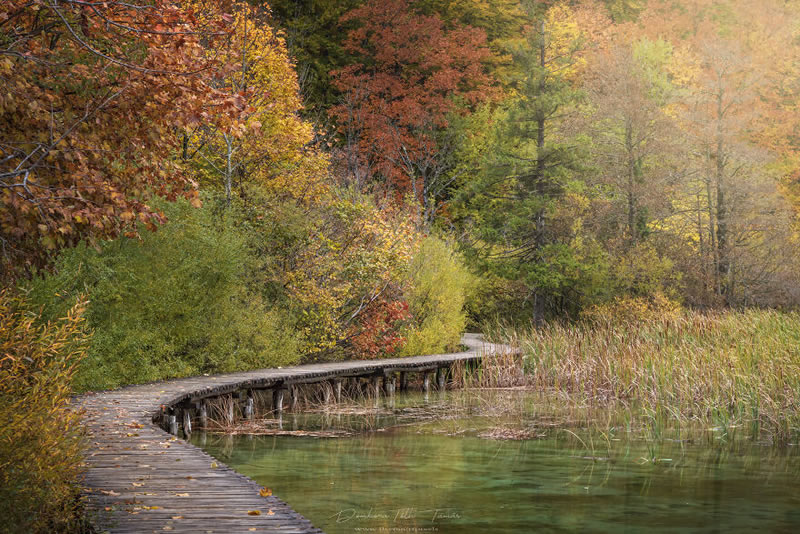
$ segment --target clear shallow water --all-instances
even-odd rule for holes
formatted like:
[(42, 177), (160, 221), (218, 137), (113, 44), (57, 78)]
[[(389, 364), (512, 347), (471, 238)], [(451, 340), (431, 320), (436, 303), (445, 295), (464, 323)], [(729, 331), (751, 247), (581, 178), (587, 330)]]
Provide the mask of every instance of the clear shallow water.
[[(745, 441), (721, 444), (662, 441), (655, 446), (632, 439), (582, 441), (568, 432), (551, 429), (537, 434), (545, 437), (515, 441), (480, 438), (490, 425), (523, 428), (535, 422), (470, 416), (445, 421), (413, 423), (412, 413), (398, 417), (336, 416), (285, 416), (284, 428), (308, 429), (361, 427), (373, 430), (345, 437), (319, 438), (296, 436), (194, 436), (194, 442), (236, 469), (266, 486), (327, 533), (382, 532), (494, 533), (513, 532), (800, 532), (800, 456), (794, 446), (778, 449)], [(406, 405), (422, 402), (413, 396), (404, 401)], [(438, 408), (448, 411), (446, 403)]]

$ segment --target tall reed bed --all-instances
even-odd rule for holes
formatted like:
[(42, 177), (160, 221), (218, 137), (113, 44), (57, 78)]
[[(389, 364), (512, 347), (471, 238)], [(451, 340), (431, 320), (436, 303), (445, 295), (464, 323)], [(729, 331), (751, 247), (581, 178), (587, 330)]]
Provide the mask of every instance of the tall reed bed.
[(528, 386), (568, 394), (573, 400), (631, 410), (651, 420), (655, 428), (668, 424), (697, 423), (728, 428), (746, 425), (756, 435), (784, 442), (800, 431), (800, 314), (758, 310), (713, 313), (685, 312), (642, 321), (596, 318), (575, 324), (552, 323), (540, 329), (500, 329), (499, 336), (521, 348)]

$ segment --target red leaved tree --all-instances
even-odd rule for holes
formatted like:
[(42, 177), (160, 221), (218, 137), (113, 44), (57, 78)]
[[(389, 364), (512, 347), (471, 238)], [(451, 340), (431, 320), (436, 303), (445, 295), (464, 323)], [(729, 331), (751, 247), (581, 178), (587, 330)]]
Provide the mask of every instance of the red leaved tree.
[(357, 21), (361, 26), (349, 32), (344, 46), (358, 61), (332, 73), (334, 86), (342, 93), (341, 103), (331, 110), (344, 146), (344, 163), (348, 174), (360, 187), (378, 178), (391, 190), (402, 194), (411, 193), (421, 202), (425, 222), (435, 215), (435, 201), (445, 190), (451, 177), (447, 151), (451, 145), (441, 135), (447, 126), (449, 113), (468, 111), (494, 93), (484, 66), (491, 55), (484, 30), (459, 25), (449, 30), (437, 15), (423, 15), (415, 12), (410, 0), (370, 1), (342, 17), (343, 22)]
[(223, 18), (198, 22), (192, 12), (168, 0), (139, 2), (68, 0), (5, 0), (0, 6), (0, 131), (0, 277), (8, 278), (44, 261), (49, 252), (83, 238), (111, 237), (121, 232), (135, 232), (137, 220), (152, 228), (164, 217), (148, 206), (147, 199), (154, 194), (172, 198), (181, 195), (196, 199), (195, 186), (173, 161), (179, 149), (179, 129), (221, 117), (234, 117), (247, 108), (244, 95), (224, 95), (214, 90), (209, 80), (225, 67), (206, 53), (206, 46), (225, 43), (230, 23)]

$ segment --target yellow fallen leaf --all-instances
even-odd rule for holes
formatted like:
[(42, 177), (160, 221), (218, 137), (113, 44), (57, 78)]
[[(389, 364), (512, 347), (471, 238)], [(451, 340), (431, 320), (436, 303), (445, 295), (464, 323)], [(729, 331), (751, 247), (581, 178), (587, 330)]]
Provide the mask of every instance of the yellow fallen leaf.
[(217, 462), (212, 462), (211, 464), (211, 468), (213, 469), (218, 468), (218, 466)]
[(176, 516), (172, 516), (171, 519), (176, 520), (183, 519), (183, 516), (178, 515)]
[(190, 496), (189, 493), (177, 493), (174, 495), (181, 497), (188, 497)]
[(270, 509), (266, 514), (271, 516), (276, 514)]
[(260, 496), (265, 497), (273, 496), (272, 495), (272, 490), (268, 488), (261, 488), (259, 492)]
[(134, 482), (131, 484), (135, 487), (141, 487), (145, 485), (142, 483), (138, 483)]
[(261, 512), (258, 510), (251, 510), (247, 512), (247, 514), (253, 516), (257, 516), (261, 515)]

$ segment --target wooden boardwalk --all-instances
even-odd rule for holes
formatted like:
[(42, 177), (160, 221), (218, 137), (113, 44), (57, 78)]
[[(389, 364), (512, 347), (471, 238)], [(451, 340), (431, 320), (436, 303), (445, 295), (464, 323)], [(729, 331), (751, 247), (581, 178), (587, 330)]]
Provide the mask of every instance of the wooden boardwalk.
[(279, 391), (283, 386), (334, 379), (338, 377), (383, 376), (393, 372), (425, 372), (446, 367), (457, 361), (479, 360), (483, 353), (498, 350), (497, 346), (484, 343), (478, 335), (468, 334), (462, 339), (469, 351), (459, 353), (405, 358), (327, 363), (176, 380), (130, 387), (108, 392), (86, 394), (76, 401), (85, 411), (85, 422), (89, 436), (86, 472), (83, 479), (91, 520), (99, 532), (160, 532), (222, 533), (257, 532), (305, 533), (321, 531), (275, 496), (262, 497), (259, 492), (262, 486), (231, 469), (198, 448), (164, 431), (156, 422), (164, 420), (171, 408), (238, 391), (271, 388)]

